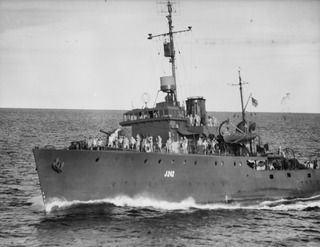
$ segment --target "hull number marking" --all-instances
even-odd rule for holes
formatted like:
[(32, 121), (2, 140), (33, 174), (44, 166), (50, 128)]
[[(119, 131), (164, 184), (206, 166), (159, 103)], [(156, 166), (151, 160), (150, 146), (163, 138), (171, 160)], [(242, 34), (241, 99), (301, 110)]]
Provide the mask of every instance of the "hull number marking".
[(175, 171), (171, 170), (166, 170), (164, 176), (165, 177), (174, 177)]

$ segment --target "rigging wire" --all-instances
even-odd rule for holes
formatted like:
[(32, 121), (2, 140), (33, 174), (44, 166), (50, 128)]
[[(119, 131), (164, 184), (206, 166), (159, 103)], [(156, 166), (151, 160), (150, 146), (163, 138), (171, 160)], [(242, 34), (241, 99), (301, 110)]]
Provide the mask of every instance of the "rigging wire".
[[(178, 79), (176, 83), (176, 86), (180, 95), (180, 100), (182, 100), (184, 99), (183, 84), (185, 84), (181, 82), (185, 79), (181, 76), (181, 65), (180, 68), (179, 70), (179, 66), (176, 65), (176, 75)], [(184, 66), (183, 59), (179, 59), (181, 58), (180, 47), (180, 43), (178, 41), (178, 35), (177, 35), (175, 40), (176, 54), (177, 54), (176, 57), (177, 63), (175, 64), (180, 64), (178, 63), (179, 61), (183, 68), (184, 70)]]
[(153, 107), (156, 107), (157, 100), (159, 93), (161, 90), (158, 90), (157, 93), (157, 95), (156, 95)]
[[(165, 40), (165, 38), (163, 38), (159, 37), (158, 40), (158, 54), (159, 56), (163, 55), (161, 51), (162, 51), (163, 47), (163, 43)], [(162, 75), (165, 75), (166, 73), (165, 65), (163, 64), (165, 64), (163, 60), (163, 59), (162, 57), (160, 64), (161, 62), (160, 66), (161, 64)]]
[[(185, 98), (186, 100), (187, 95), (189, 95), (188, 89), (188, 85), (190, 85), (190, 78), (192, 78), (192, 68), (192, 64), (191, 59), (188, 59), (186, 54), (188, 54), (188, 52), (181, 53), (182, 43), (184, 43), (186, 47), (189, 43), (189, 47), (191, 47), (192, 43), (184, 42), (186, 41), (185, 39), (181, 41), (181, 36), (179, 36), (176, 40), (175, 44), (176, 44), (177, 53), (177, 57), (179, 60), (182, 69), (177, 69), (178, 74), (179, 76), (178, 77), (182, 83), (177, 83), (177, 87), (179, 87), (180, 94), (183, 101), (183, 103)], [(190, 57), (190, 53), (189, 51), (189, 55)], [(186, 62), (187, 59), (187, 64)], [(191, 69), (187, 69), (190, 68), (191, 68)]]

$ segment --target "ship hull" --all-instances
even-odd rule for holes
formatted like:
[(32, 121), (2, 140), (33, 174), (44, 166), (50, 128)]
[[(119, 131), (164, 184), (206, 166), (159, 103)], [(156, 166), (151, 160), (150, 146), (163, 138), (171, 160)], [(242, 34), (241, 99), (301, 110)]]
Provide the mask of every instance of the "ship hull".
[[(156, 199), (174, 202), (178, 202), (191, 197), (198, 203), (206, 203), (228, 201), (263, 200), (297, 197), (308, 197), (320, 193), (320, 170), (318, 169), (260, 171), (253, 169), (247, 165), (247, 160), (252, 160), (258, 157), (242, 157), (226, 156), (156, 153), (149, 153), (129, 151), (93, 150), (69, 150), (35, 149), (33, 150), (43, 198), (45, 204), (54, 199), (58, 199), (71, 201), (76, 200), (85, 201), (112, 198), (122, 194), (131, 197), (142, 195)], [(55, 167), (58, 159), (58, 171)]]

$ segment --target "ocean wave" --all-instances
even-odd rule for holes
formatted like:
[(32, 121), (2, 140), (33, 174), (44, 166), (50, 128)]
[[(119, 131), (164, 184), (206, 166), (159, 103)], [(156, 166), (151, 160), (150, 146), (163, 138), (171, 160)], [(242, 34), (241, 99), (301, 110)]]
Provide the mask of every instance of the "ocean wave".
[(282, 199), (274, 201), (266, 201), (262, 202), (259, 204), (261, 208), (261, 209), (278, 210), (284, 211), (295, 210), (300, 211), (307, 210), (311, 208), (316, 209), (320, 209), (320, 195), (317, 195), (312, 197), (306, 198), (302, 198)]
[(320, 195), (308, 198), (283, 199), (274, 201), (264, 201), (253, 204), (245, 205), (239, 202), (223, 203), (215, 203), (199, 204), (191, 197), (185, 199), (179, 202), (171, 202), (163, 200), (159, 200), (143, 195), (139, 195), (132, 197), (124, 195), (119, 195), (112, 198), (108, 198), (97, 200), (82, 201), (78, 200), (69, 201), (62, 199), (55, 198), (47, 202), (45, 206), (39, 202), (40, 198), (33, 200), (34, 206), (38, 208), (41, 206), (48, 213), (58, 210), (68, 208), (79, 205), (90, 205), (106, 203), (107, 204), (112, 204), (118, 207), (146, 208), (150, 208), (161, 211), (184, 210), (182, 211), (195, 209), (204, 210), (236, 210), (240, 209), (251, 210), (264, 210), (287, 211), (298, 211), (320, 209)]

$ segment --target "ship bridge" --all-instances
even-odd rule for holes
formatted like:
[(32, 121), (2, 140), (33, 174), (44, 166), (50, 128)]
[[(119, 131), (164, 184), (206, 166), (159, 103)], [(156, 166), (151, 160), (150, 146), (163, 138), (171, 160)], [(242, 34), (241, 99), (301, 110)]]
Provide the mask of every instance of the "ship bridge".
[[(119, 124), (124, 127), (131, 127), (133, 138), (138, 134), (144, 136), (142, 137), (152, 136), (154, 137), (161, 136), (162, 140), (167, 140), (169, 137), (169, 131), (173, 140), (177, 141), (180, 137), (185, 136), (190, 139), (203, 135), (208, 137), (210, 135), (217, 135), (218, 131), (218, 126), (213, 126), (207, 123), (206, 118), (205, 106), (204, 104), (205, 100), (201, 97), (195, 97), (193, 98), (188, 98), (186, 102), (187, 107), (186, 110), (178, 104), (173, 105), (169, 102), (163, 102), (157, 103), (156, 107), (150, 108), (133, 109), (123, 114), (123, 121)], [(199, 120), (198, 124), (192, 124), (189, 117), (199, 115)]]
[(178, 136), (177, 135), (177, 130), (180, 128), (184, 128), (187, 124), (187, 120), (184, 109), (178, 105), (174, 106), (166, 102), (162, 102), (157, 104), (156, 108), (150, 108), (134, 109), (123, 114), (123, 121), (119, 124), (124, 127), (132, 127), (132, 136), (136, 136), (138, 134), (144, 136), (151, 136), (155, 137), (160, 136), (165, 140), (167, 140), (169, 136), (170, 131), (173, 136), (175, 140)]

